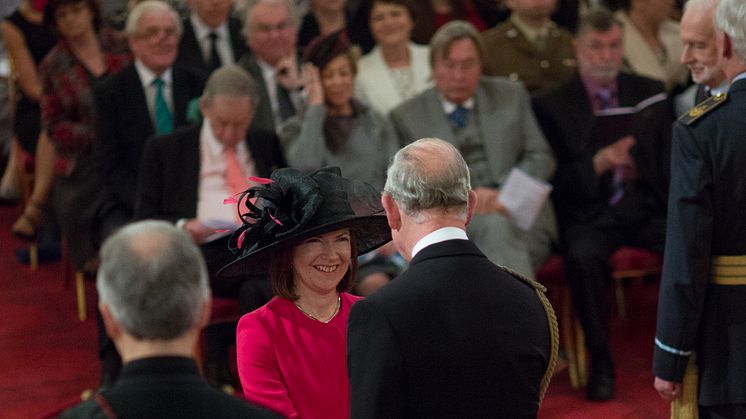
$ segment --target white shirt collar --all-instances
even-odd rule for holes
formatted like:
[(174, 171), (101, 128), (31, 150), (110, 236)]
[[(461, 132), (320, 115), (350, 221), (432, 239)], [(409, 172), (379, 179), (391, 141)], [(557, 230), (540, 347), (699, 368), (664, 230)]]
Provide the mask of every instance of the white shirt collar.
[(474, 106), (474, 99), (475, 98), (471, 97), (459, 105), (448, 100), (440, 93), (439, 94), (444, 111), (446, 115), (450, 114), (455, 110), (457, 106), (462, 106), (468, 110), (472, 110)]
[(190, 21), (195, 31), (195, 36), (198, 41), (205, 40), (211, 32), (215, 32), (218, 36), (218, 39), (222, 41), (228, 39), (228, 35), (227, 20), (215, 28), (210, 27), (195, 13), (190, 13)]
[[(714, 88), (708, 88), (706, 87), (709, 92), (711, 95), (715, 95), (728, 92), (730, 85), (730, 83), (726, 80), (718, 86)], [(746, 77), (746, 73), (744, 73), (743, 76)]]
[(465, 230), (455, 227), (445, 227), (434, 231), (421, 238), (415, 245), (412, 250), (411, 258), (413, 259), (417, 253), (428, 246), (441, 242), (455, 239), (468, 240)]
[(742, 79), (746, 79), (746, 72), (743, 72), (735, 76), (731, 82), (731, 84), (735, 83), (737, 81)]
[(153, 71), (148, 68), (139, 60), (135, 60), (134, 64), (139, 77), (144, 88), (150, 88), (152, 83), (156, 78), (160, 78), (166, 86), (170, 86), (172, 83), (172, 68), (170, 67), (159, 76), (154, 73)]

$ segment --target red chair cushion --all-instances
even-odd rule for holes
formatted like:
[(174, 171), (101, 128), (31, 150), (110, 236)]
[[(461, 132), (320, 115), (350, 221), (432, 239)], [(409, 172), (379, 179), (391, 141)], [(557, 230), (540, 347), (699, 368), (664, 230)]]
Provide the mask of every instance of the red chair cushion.
[(660, 270), (662, 265), (662, 255), (645, 249), (634, 247), (622, 246), (612, 255), (611, 262), (613, 271), (642, 270), (648, 270), (653, 271)]
[(235, 320), (241, 317), (239, 301), (233, 298), (214, 297), (213, 295), (212, 300), (211, 323)]

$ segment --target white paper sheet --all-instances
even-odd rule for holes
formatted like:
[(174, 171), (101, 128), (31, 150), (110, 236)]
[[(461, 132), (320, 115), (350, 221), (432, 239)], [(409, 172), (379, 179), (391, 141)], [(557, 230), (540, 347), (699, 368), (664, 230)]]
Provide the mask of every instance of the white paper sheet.
[(552, 190), (552, 186), (548, 183), (542, 180), (534, 178), (518, 168), (513, 168), (509, 174), (508, 178), (502, 186), (498, 200), (507, 210), (511, 220), (516, 226), (525, 231), (528, 231), (534, 223), (539, 212), (543, 206)]

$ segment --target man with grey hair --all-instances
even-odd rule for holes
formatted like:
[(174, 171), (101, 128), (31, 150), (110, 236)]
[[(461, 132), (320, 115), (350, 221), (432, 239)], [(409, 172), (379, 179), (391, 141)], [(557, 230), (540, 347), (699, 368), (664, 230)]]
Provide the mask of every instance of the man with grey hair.
[(431, 40), (431, 62), (435, 86), (404, 102), (391, 112), (390, 117), (402, 144), (407, 144), (416, 138), (435, 136), (449, 141), (460, 150), (469, 166), (475, 193), (479, 196), (474, 218), (469, 228), (469, 235), (491, 261), (509, 267), (531, 279), (549, 255), (557, 234), (553, 211), (549, 202), (543, 207), (535, 223), (528, 232), (522, 230), (510, 221), (506, 209), (499, 201), (500, 189), (514, 167), (535, 178), (547, 180), (553, 175), (556, 164), (553, 155), (533, 114), (528, 94), (520, 83), (503, 78), (482, 76), (482, 63), (483, 55), (480, 36), (472, 25), (464, 21), (452, 21), (440, 28)]
[(719, 0), (688, 0), (684, 5), (684, 10), (680, 24), (680, 37), (684, 47), (682, 53), (681, 62), (687, 66), (695, 83), (673, 99), (676, 115), (682, 114), (709, 97), (720, 93), (727, 92), (729, 84), (718, 64), (718, 57), (715, 38), (714, 13)]
[(746, 144), (743, 140), (746, 123), (746, 4), (742, 0), (721, 0), (716, 12), (716, 40), (720, 66), (731, 84), (729, 93), (711, 97), (675, 122), (671, 161), (671, 176), (666, 243), (659, 301), (653, 368), (656, 389), (664, 399), (677, 401), (673, 405), (677, 410), (680, 405), (699, 406), (699, 418), (745, 418), (746, 414), (746, 307), (746, 221), (742, 213), (746, 205), (746, 182), (741, 169), (746, 166)]
[[(186, 69), (174, 65), (181, 28), (180, 21), (175, 11), (165, 2), (154, 0), (147, 0), (134, 7), (126, 20), (125, 31), (135, 61), (94, 89), (94, 97), (96, 108), (96, 141), (93, 146), (104, 193), (104, 202), (99, 217), (102, 221), (98, 227), (100, 236), (104, 237), (131, 220), (133, 214), (142, 149), (146, 139), (155, 133), (170, 132), (173, 128), (186, 124), (187, 103), (199, 94), (204, 82), (201, 77)], [(103, 364), (102, 385), (108, 385), (117, 375), (121, 364), (115, 348), (100, 330), (100, 356)]]
[(209, 320), (211, 303), (205, 264), (197, 248), (182, 231), (167, 223), (158, 221), (145, 221), (126, 226), (106, 240), (101, 250), (101, 265), (97, 279), (99, 306), (107, 332), (118, 348), (125, 364), (120, 377), (112, 387), (62, 414), (61, 418), (92, 418), (96, 417), (151, 418), (171, 417), (188, 418), (270, 418), (274, 415), (213, 389), (201, 379), (194, 359), (194, 348), (201, 330)]
[(469, 168), (457, 149), (446, 141), (428, 138), (417, 141), (399, 150), (390, 166), (382, 200), (394, 242), (400, 253), (411, 262), (408, 270), (385, 287), (353, 306), (348, 321), (348, 365), (351, 389), (351, 418), (535, 418), (556, 362), (557, 348), (556, 320), (539, 284), (494, 264), (467, 238), (466, 229), (477, 204), (477, 194), (471, 190)]
[(154, 0), (146, 0), (135, 7), (129, 14), (125, 28), (130, 48), (133, 52), (134, 62), (95, 89), (97, 141), (94, 145), (104, 188), (109, 196), (107, 211), (120, 225), (128, 221), (133, 215), (142, 149), (146, 139), (154, 134), (165, 134), (187, 123), (186, 115), (188, 102), (199, 95), (204, 84), (203, 78), (190, 70), (179, 66), (174, 66), (181, 29), (181, 23), (175, 11), (165, 2)]
[[(235, 205), (225, 205), (224, 200), (241, 192), (252, 186), (248, 180), (250, 176), (268, 177), (272, 171), (286, 165), (277, 137), (273, 131), (248, 131), (259, 102), (256, 82), (246, 71), (235, 65), (220, 67), (209, 77), (199, 104), (205, 120), (200, 124), (179, 129), (170, 134), (151, 138), (146, 142), (143, 153), (134, 219), (156, 218), (170, 221), (186, 231), (202, 251), (206, 261), (214, 294), (223, 297), (240, 297), (243, 312), (250, 312), (264, 304), (272, 297), (270, 281), (252, 280), (241, 283), (215, 280), (218, 269), (236, 259), (228, 247), (229, 233), (240, 225)], [(208, 338), (206, 376), (211, 383), (217, 386), (231, 383), (226, 348), (218, 341), (235, 341), (232, 333), (227, 333), (225, 340), (217, 329), (209, 328)]]
[(244, 26), (245, 35), (250, 51), (239, 60), (239, 64), (244, 68), (258, 81), (261, 100), (251, 127), (252, 130), (277, 130), (282, 123), (297, 112), (303, 101), (298, 88), (300, 87), (299, 60), (296, 47), (299, 19), (292, 0), (250, 0), (247, 5)]

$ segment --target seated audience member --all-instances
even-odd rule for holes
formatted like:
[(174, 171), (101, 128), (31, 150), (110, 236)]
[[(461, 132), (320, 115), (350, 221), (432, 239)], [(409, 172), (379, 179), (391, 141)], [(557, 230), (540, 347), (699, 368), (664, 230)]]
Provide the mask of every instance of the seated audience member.
[(319, 36), (328, 35), (346, 28), (351, 17), (347, 14), (346, 0), (309, 0), (310, 9), (302, 18), (299, 31), (297, 45), (302, 54), (306, 46)]
[[(51, 159), (54, 151), (46, 137), (39, 151), (37, 145), (39, 138), (45, 135), (41, 129), (40, 111), (39, 102), (43, 91), (38, 71), (38, 66), (49, 51), (54, 47), (56, 40), (54, 32), (43, 23), (43, 3), (34, 4), (32, 0), (23, 0), (15, 11), (0, 22), (0, 37), (9, 59), (15, 80), (15, 100), (13, 114), (12, 129), (14, 141), (26, 152), (32, 155), (39, 152), (47, 159)], [(16, 237), (28, 240), (34, 240), (43, 222), (52, 178), (51, 173), (41, 179), (30, 198), (22, 214), (10, 229)], [(17, 198), (19, 194), (16, 177), (16, 163), (21, 157), (17, 155), (17, 150), (13, 146), (0, 186), (0, 194), (7, 198)]]
[(684, 11), (680, 25), (680, 35), (683, 46), (683, 51), (680, 59), (689, 69), (694, 84), (674, 98), (674, 109), (677, 116), (683, 114), (712, 95), (727, 92), (729, 84), (723, 72), (718, 64), (718, 59), (714, 23), (714, 14), (719, 0), (689, 0), (684, 6)]
[(380, 113), (384, 115), (404, 100), (408, 99), (431, 85), (431, 75), (429, 61), (429, 50), (426, 46), (416, 45), (411, 40), (411, 34), (415, 19), (414, 8), (408, 0), (371, 0), (368, 23), (376, 45), (371, 52), (361, 57), (357, 64), (356, 89), (356, 96)]
[(250, 185), (252, 176), (267, 177), (272, 171), (286, 165), (275, 132), (247, 131), (259, 101), (256, 83), (246, 71), (233, 65), (219, 68), (209, 77), (200, 100), (200, 109), (205, 118), (200, 125), (179, 128), (173, 133), (148, 139), (144, 147), (135, 215), (135, 219), (154, 218), (174, 222), (189, 233), (194, 242), (202, 247), (212, 282), (213, 290), (219, 294), (236, 294), (214, 279), (217, 270), (235, 258), (228, 248), (228, 232), (220, 233), (215, 230), (234, 230), (241, 224), (234, 205), (225, 205), (224, 200), (246, 190)]
[[(268, 176), (274, 169), (286, 166), (275, 132), (247, 132), (259, 100), (255, 81), (242, 69), (234, 65), (219, 68), (209, 77), (199, 105), (205, 120), (200, 125), (181, 128), (170, 134), (152, 138), (146, 143), (143, 154), (135, 215), (135, 219), (152, 218), (163, 219), (175, 223), (186, 231), (200, 248), (205, 258), (213, 292), (222, 297), (239, 297), (242, 312), (249, 312), (265, 304), (272, 296), (270, 281), (231, 281), (215, 279), (217, 271), (235, 258), (228, 246), (229, 231), (235, 230), (240, 225), (235, 205), (224, 205), (224, 199), (242, 192), (250, 186), (249, 176)], [(232, 332), (225, 333), (217, 328), (207, 330), (206, 377), (211, 384), (221, 386), (232, 383), (227, 355), (227, 345), (235, 339)]]
[(529, 92), (535, 92), (541, 89), (556, 86), (571, 76), (575, 69), (575, 60), (572, 45), (572, 34), (556, 25), (551, 19), (551, 15), (557, 5), (557, 0), (544, 0), (540, 2), (529, 0), (511, 0), (506, 2), (511, 11), (510, 19), (483, 33), (482, 38), (485, 50), (484, 73), (488, 75), (508, 77), (512, 80), (520, 80)]
[(233, 64), (248, 51), (242, 33), (242, 25), (239, 20), (231, 16), (232, 6), (232, 0), (187, 0), (191, 12), (188, 18), (183, 21), (183, 33), (179, 46), (176, 62), (201, 72), (206, 79), (211, 72), (223, 65)]
[[(366, 182), (381, 190), (385, 180), (386, 165), (398, 148), (396, 136), (388, 120), (353, 97), (356, 68), (354, 56), (344, 31), (318, 38), (308, 46), (304, 55), (304, 83), (308, 96), (307, 100), (308, 108), (298, 116), (290, 119), (282, 126), (281, 135), (289, 166), (305, 171), (309, 171), (330, 165), (339, 166), (346, 177)], [(379, 254), (367, 256), (354, 287), (356, 293), (366, 295), (383, 286), (400, 271), (401, 265), (395, 264), (395, 249), (389, 246), (381, 249)]]
[[(96, 164), (92, 152), (96, 138), (93, 87), (119, 71), (131, 61), (125, 42), (101, 30), (101, 17), (98, 2), (94, 0), (50, 0), (45, 7), (44, 23), (58, 34), (58, 42), (42, 62), (39, 69), (42, 84), (41, 111), (43, 129), (48, 133), (40, 138), (39, 149), (49, 147), (45, 142), (50, 142), (54, 153), (37, 153), (35, 185), (53, 182), (52, 201), (57, 222), (66, 239), (68, 254), (74, 269), (95, 276), (97, 252), (100, 242), (98, 226), (106, 222), (98, 217), (104, 203)], [(65, 170), (55, 173), (54, 166)], [(50, 176), (49, 180), (41, 180), (41, 176)]]
[(130, 48), (134, 56), (134, 62), (96, 88), (95, 93), (97, 116), (97, 140), (95, 144), (96, 158), (100, 165), (103, 187), (107, 192), (107, 209), (115, 221), (112, 227), (126, 223), (133, 215), (142, 150), (146, 139), (155, 134), (166, 134), (187, 123), (186, 116), (188, 102), (200, 95), (204, 81), (201, 77), (191, 70), (174, 64), (181, 30), (181, 23), (175, 11), (166, 3), (156, 0), (146, 0), (133, 8), (128, 17), (125, 29)]
[(339, 168), (329, 167), (307, 174), (291, 168), (275, 171), (266, 185), (252, 188), (242, 197), (242, 201), (257, 200), (243, 216), (245, 223), (234, 242), (241, 253), (240, 257), (221, 271), (221, 277), (249, 277), (269, 274), (276, 296), (263, 307), (242, 317), (237, 328), (237, 366), (245, 397), (250, 401), (274, 411), (287, 418), (322, 419), (344, 419), (350, 417), (350, 393), (346, 362), (346, 342), (347, 318), (351, 307), (359, 298), (347, 293), (357, 274), (357, 256), (388, 242), (391, 236), (380, 206), (379, 192), (369, 185), (341, 177)]
[(554, 313), (545, 296), (541, 285), (512, 273), (490, 262), (467, 236), (466, 227), (474, 211), (478, 195), (471, 190), (469, 167), (453, 145), (438, 139), (421, 139), (397, 152), (390, 167), (382, 200), (395, 245), (411, 264), (408, 270), (386, 287), (356, 304), (350, 313), (348, 333), (348, 360), (351, 390), (351, 417), (356, 419), (371, 418), (535, 418), (556, 364), (558, 338)]
[(250, 130), (276, 131), (283, 122), (295, 114), (303, 102), (299, 89), (300, 85), (299, 59), (296, 48), (298, 20), (294, 4), (291, 0), (250, 0), (246, 8), (246, 16), (244, 26), (245, 35), (250, 51), (239, 60), (239, 65), (248, 71), (259, 84), (260, 101)]
[[(142, 151), (146, 139), (154, 134), (165, 134), (186, 123), (187, 103), (202, 92), (203, 80), (192, 71), (173, 64), (177, 54), (178, 41), (181, 31), (180, 21), (174, 10), (166, 3), (156, 0), (146, 0), (133, 8), (128, 16), (125, 29), (129, 45), (134, 57), (134, 63), (129, 65), (94, 89), (96, 116), (96, 140), (94, 144), (94, 158), (99, 168), (104, 195), (104, 203), (100, 216), (107, 221), (101, 228), (101, 236), (105, 237), (118, 227), (130, 221), (133, 216)], [(103, 364), (102, 384), (107, 385), (117, 376), (120, 366), (119, 358), (110, 340), (102, 334), (100, 354)]]
[(663, 82), (667, 92), (686, 83), (688, 75), (685, 66), (681, 64), (680, 59), (683, 47), (679, 35), (679, 24), (671, 18), (674, 8), (674, 0), (623, 0), (623, 8), (615, 13), (616, 18), (621, 22), (623, 30), (624, 46), (624, 63), (627, 71)]
[(108, 389), (62, 414), (60, 418), (97, 418), (101, 417), (146, 418), (178, 417), (183, 418), (270, 418), (274, 415), (214, 389), (201, 379), (194, 359), (194, 349), (201, 330), (208, 322), (210, 314), (210, 293), (205, 265), (198, 249), (183, 232), (165, 222), (145, 221), (127, 226), (108, 238), (101, 250), (101, 266), (97, 280), (97, 287), (100, 297), (99, 306), (107, 331), (121, 353), (125, 365), (118, 380)]
[(493, 263), (503, 265), (531, 278), (551, 252), (551, 248), (556, 239), (556, 229), (553, 211), (550, 204), (544, 205), (535, 223), (528, 232), (519, 229), (507, 216), (506, 210), (498, 201), (501, 186), (513, 168), (518, 168), (536, 178), (548, 180), (554, 172), (556, 162), (532, 111), (529, 96), (520, 84), (506, 79), (481, 76), (483, 54), (479, 35), (473, 26), (463, 21), (454, 21), (445, 25), (436, 33), (430, 45), (435, 86), (403, 103), (391, 112), (390, 117), (398, 134), (400, 143), (406, 144), (417, 138), (433, 136), (447, 140), (460, 150), (471, 170), (472, 184), (479, 199), (467, 231), (471, 238)]
[(593, 113), (612, 107), (629, 107), (656, 95), (665, 97), (663, 85), (654, 80), (621, 72), (623, 44), (622, 26), (607, 9), (593, 9), (581, 18), (574, 43), (578, 62), (578, 74), (561, 86), (534, 99), (535, 112), (558, 159), (553, 195), (559, 221), (561, 242), (575, 307), (585, 331), (586, 345), (591, 354), (591, 372), (586, 394), (590, 400), (608, 400), (614, 398), (614, 369), (609, 345), (608, 318), (609, 313), (608, 286), (611, 281), (610, 256), (620, 245), (630, 245), (661, 251), (664, 241), (671, 116), (669, 102), (662, 100), (649, 106), (635, 116), (630, 128), (612, 136), (612, 143), (600, 143), (601, 139), (590, 137), (594, 133), (600, 133)]

